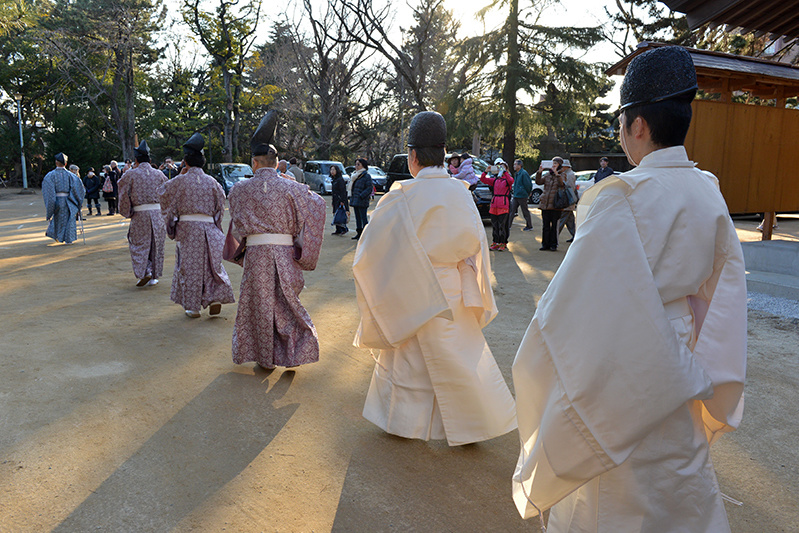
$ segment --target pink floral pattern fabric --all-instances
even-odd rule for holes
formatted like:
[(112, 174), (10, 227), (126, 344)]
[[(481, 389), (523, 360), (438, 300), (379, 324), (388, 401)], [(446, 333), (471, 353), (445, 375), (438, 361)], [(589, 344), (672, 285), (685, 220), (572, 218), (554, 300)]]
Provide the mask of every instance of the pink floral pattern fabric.
[[(167, 226), (175, 225), (174, 238), (176, 242), (176, 261), (171, 290), (171, 300), (187, 309), (198, 311), (213, 302), (230, 303), (235, 301), (229, 278), (222, 264), (222, 251), (224, 244), (224, 235), (221, 228), (225, 198), (224, 191), (217, 181), (203, 172), (201, 168), (191, 167), (187, 172), (165, 182), (159, 189), (161, 207)], [(179, 221), (180, 215), (198, 214), (212, 216), (215, 222)]]
[(133, 207), (145, 204), (158, 204), (160, 197), (158, 190), (166, 181), (164, 174), (145, 162), (125, 172), (118, 182), (119, 191), (118, 208), (120, 214), (131, 220), (127, 237), (130, 251), (134, 275), (139, 279), (148, 276), (158, 279), (163, 275), (164, 251), (164, 243), (166, 235), (166, 230), (161, 210), (134, 211)]
[(238, 307), (232, 342), (233, 361), (238, 364), (253, 361), (268, 369), (277, 366), (292, 367), (319, 361), (319, 349), (317, 333), (309, 314), (300, 302), (299, 295), (305, 285), (302, 270), (315, 270), (323, 238), (325, 214), (325, 201), (305, 185), (279, 177), (276, 169), (258, 169), (252, 179), (238, 182), (233, 188), (229, 196), (233, 236), (239, 241), (248, 235), (264, 233), (292, 235), (302, 243), (301, 256), (295, 255), (295, 247), (286, 245), (269, 245), (247, 246)]

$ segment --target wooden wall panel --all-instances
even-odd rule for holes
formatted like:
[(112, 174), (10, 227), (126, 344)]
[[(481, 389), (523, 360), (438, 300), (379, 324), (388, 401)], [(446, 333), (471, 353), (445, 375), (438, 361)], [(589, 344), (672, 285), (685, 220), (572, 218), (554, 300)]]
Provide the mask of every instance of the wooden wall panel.
[(750, 158), (748, 196), (746, 200), (746, 212), (762, 212), (769, 211), (770, 206), (775, 206), (778, 183), (778, 175), (775, 171), (774, 163), (780, 159), (780, 142), (784, 110), (773, 107), (738, 105), (731, 106), (732, 111), (737, 114), (748, 108), (753, 108), (754, 124), (752, 139), (740, 138), (736, 135), (730, 135), (737, 140), (732, 150), (743, 152), (749, 152)]
[(783, 118), (780, 142), (780, 158), (775, 170), (779, 178), (775, 200), (776, 206), (776, 211), (799, 211), (799, 110), (793, 109), (783, 109)]
[(732, 213), (776, 211), (780, 212), (799, 211), (799, 110), (698, 100), (693, 102), (694, 116), (685, 143), (689, 158), (696, 162), (701, 169), (710, 171), (719, 178), (721, 190)]

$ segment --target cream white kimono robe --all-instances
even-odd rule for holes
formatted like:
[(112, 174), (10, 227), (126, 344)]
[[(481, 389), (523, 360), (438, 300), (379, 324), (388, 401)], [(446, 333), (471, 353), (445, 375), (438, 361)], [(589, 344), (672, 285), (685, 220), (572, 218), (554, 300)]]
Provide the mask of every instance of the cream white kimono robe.
[[(578, 207), (578, 236), (544, 295), (519, 349), (513, 367), (522, 449), (513, 480), (513, 498), (523, 518), (552, 507), (548, 532), (721, 532), (730, 531), (708, 447), (722, 433), (736, 428), (742, 417), (746, 354), (746, 285), (741, 246), (714, 177), (695, 168), (681, 146), (656, 151), (644, 157), (639, 167), (616, 178), (608, 178), (588, 191)], [(579, 317), (582, 327), (577, 335), (572, 325)]]
[(414, 179), (397, 183), (379, 202), (360, 240), (353, 266), (361, 322), (355, 340), (355, 346), (380, 349), (364, 409), (364, 417), (389, 433), (408, 438), (429, 439), (446, 439), (451, 446), (491, 439), (516, 428), (514, 401), (481, 331), (497, 313), (490, 282), (490, 267), (484, 228), (466, 183), (449, 177), (444, 167), (426, 167)]

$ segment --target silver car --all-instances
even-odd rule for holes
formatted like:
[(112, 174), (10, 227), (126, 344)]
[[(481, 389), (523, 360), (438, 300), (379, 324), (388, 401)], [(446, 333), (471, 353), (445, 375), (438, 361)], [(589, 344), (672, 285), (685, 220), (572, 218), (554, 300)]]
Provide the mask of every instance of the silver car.
[(330, 175), (330, 168), (335, 165), (347, 183), (349, 181), (349, 177), (345, 171), (343, 164), (339, 162), (327, 160), (312, 160), (306, 162), (303, 171), (305, 182), (311, 189), (321, 195), (330, 194), (332, 191), (332, 181)]

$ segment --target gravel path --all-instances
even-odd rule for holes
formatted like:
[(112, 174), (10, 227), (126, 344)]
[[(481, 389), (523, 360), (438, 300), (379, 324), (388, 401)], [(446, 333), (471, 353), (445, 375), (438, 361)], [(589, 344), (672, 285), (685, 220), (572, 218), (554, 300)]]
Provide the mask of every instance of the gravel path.
[(799, 301), (767, 295), (762, 293), (752, 292), (747, 292), (747, 299), (748, 308), (754, 310), (770, 313), (779, 316), (789, 318), (799, 318)]

